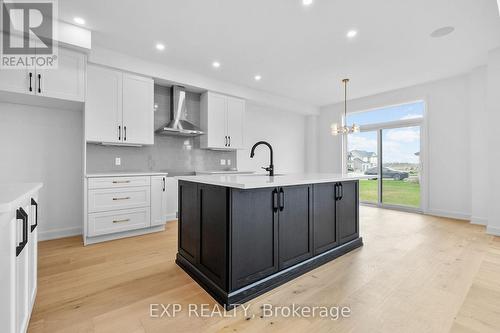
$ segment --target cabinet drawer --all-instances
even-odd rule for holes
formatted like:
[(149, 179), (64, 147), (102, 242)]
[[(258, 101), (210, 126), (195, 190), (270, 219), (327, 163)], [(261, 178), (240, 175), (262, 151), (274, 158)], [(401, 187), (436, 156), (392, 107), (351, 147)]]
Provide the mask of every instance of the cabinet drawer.
[(150, 186), (150, 176), (141, 176), (137, 177), (110, 177), (88, 178), (88, 188), (91, 189), (116, 188), (129, 187), (146, 186)]
[(136, 187), (116, 189), (104, 189), (88, 190), (88, 213), (125, 209), (136, 208), (150, 206), (150, 186), (146, 187)]
[(88, 236), (95, 236), (131, 230), (145, 228), (150, 226), (150, 210), (149, 206), (144, 208), (131, 209), (109, 212), (93, 213), (88, 215)]

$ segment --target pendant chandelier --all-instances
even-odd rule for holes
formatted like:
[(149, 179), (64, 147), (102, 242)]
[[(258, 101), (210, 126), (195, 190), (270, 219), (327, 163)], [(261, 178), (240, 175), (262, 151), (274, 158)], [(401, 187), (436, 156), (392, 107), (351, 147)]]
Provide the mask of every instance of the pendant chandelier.
[(350, 80), (346, 78), (341, 81), (344, 83), (344, 110), (343, 125), (342, 123), (340, 127), (337, 123), (333, 123), (331, 126), (331, 134), (334, 136), (345, 134), (354, 133), (360, 132), (360, 128), (358, 125), (354, 124), (351, 126), (347, 126), (347, 84)]

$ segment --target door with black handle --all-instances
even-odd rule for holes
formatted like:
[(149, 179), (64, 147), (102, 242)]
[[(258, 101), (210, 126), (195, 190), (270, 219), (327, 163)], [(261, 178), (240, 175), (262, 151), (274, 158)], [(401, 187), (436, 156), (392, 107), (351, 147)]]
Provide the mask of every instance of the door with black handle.
[(313, 247), (312, 190), (312, 185), (303, 185), (299, 186), (291, 186), (279, 188), (279, 269), (285, 269), (311, 257), (313, 253)]
[(345, 182), (341, 182), (337, 184), (336, 220), (338, 225), (338, 232), (339, 246), (359, 237), (359, 210), (358, 197), (359, 186), (357, 181), (347, 181)]
[(314, 204), (313, 202), (314, 230), (314, 254), (316, 255), (334, 248), (339, 245), (338, 238), (338, 233), (336, 219), (336, 202), (339, 196), (339, 188), (337, 183), (325, 183), (323, 184), (314, 184), (313, 188)]
[(278, 188), (265, 188), (263, 189), (243, 190), (231, 189), (231, 246), (232, 250), (231, 267), (231, 290), (235, 290), (266, 277), (278, 271), (278, 217), (279, 207)]

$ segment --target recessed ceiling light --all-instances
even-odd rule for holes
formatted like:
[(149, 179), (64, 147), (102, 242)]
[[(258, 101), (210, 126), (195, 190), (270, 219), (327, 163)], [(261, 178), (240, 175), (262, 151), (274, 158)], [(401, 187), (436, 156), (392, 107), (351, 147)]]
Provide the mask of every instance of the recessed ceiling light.
[(255, 75), (254, 77), (255, 81), (260, 81), (262, 78), (262, 76), (260, 75)]
[(353, 38), (358, 34), (357, 30), (349, 30), (346, 35), (348, 39), (349, 38)]
[(221, 65), (218, 61), (214, 61), (212, 64), (213, 67), (215, 68), (219, 68)]
[(78, 24), (80, 25), (84, 25), (85, 24), (85, 20), (83, 18), (79, 17), (74, 17), (73, 21)]
[(452, 33), (455, 29), (454, 27), (450, 26), (447, 26), (437, 29), (430, 34), (430, 36), (434, 38), (438, 38), (443, 37)]
[(160, 43), (157, 43), (156, 45), (156, 49), (162, 51), (165, 49), (165, 45)]
[(302, 0), (302, 2), (304, 6), (308, 6), (312, 4), (313, 0)]

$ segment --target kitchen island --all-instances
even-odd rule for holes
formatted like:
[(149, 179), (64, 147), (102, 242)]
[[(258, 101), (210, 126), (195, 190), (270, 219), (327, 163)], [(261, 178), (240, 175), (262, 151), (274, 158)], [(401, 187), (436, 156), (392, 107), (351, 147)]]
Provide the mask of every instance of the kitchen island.
[(359, 178), (351, 178), (336, 174), (303, 174), (266, 176), (268, 175), (212, 175), (179, 177), (179, 219), (177, 264), (182, 268), (221, 304), (229, 308), (247, 301), (325, 263), (359, 247), (363, 244), (359, 234)]

